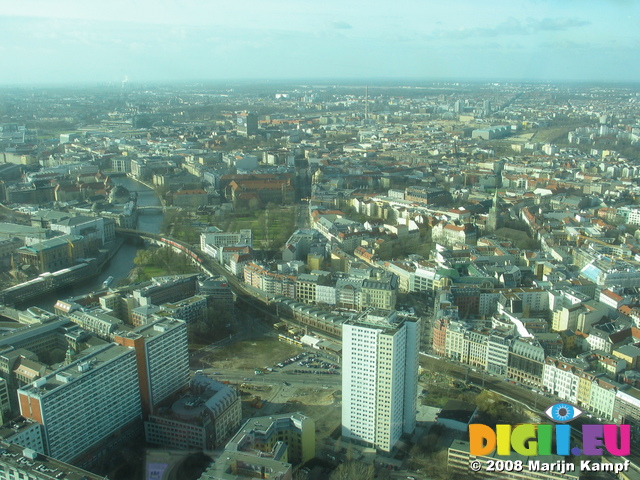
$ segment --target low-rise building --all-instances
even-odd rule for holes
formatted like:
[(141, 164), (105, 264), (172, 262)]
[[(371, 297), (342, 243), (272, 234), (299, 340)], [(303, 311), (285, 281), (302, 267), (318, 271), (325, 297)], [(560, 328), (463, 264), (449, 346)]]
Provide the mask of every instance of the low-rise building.
[(36, 450), (13, 444), (2, 442), (0, 444), (0, 479), (5, 480), (22, 479), (47, 480), (51, 480), (64, 478), (66, 480), (84, 480), (88, 479), (99, 480), (107, 480), (107, 477), (100, 476), (75, 466), (42, 454)]
[(260, 478), (272, 480), (291, 480), (293, 473), (292, 465), (299, 465), (315, 457), (315, 422), (310, 418), (298, 413), (252, 418), (245, 423), (227, 445), (222, 455), (201, 475), (200, 480), (233, 480), (247, 478)]
[(201, 374), (196, 374), (192, 380), (188, 391), (179, 393), (179, 398), (171, 398), (168, 405), (164, 404), (156, 408), (145, 422), (145, 435), (147, 442), (172, 448), (210, 450), (219, 448), (222, 444), (238, 427), (242, 418), (241, 405), (239, 397), (234, 389), (228, 385), (224, 385)]

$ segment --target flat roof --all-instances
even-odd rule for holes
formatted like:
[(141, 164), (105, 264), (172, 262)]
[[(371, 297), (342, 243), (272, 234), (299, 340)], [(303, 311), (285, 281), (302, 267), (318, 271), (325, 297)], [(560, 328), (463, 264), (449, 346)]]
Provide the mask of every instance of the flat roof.
[(469, 423), (473, 415), (477, 409), (477, 406), (469, 403), (458, 400), (449, 400), (442, 409), (439, 415), (440, 419), (452, 420), (464, 423)]
[(88, 479), (101, 480), (105, 480), (106, 478), (52, 458), (38, 453), (30, 449), (26, 449), (19, 446), (0, 442), (0, 463), (11, 466), (19, 471), (30, 473), (29, 477), (33, 476), (39, 479), (50, 479), (63, 478), (66, 480), (84, 480)]
[(35, 397), (42, 397), (50, 393), (67, 384), (93, 372), (92, 371), (106, 364), (122, 355), (133, 351), (132, 349), (112, 343), (107, 345), (95, 347), (91, 347), (80, 352), (78, 360), (19, 389), (19, 390)]

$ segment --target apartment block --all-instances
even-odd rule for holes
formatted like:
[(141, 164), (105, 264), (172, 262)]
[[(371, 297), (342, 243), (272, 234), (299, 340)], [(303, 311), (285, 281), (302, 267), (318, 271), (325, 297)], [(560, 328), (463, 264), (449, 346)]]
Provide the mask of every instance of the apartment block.
[(208, 301), (206, 297), (202, 295), (196, 295), (174, 303), (166, 303), (161, 305), (161, 308), (165, 311), (168, 316), (185, 321), (187, 323), (194, 323), (205, 318), (206, 314)]
[(395, 312), (372, 309), (343, 325), (343, 373), (342, 434), (345, 439), (372, 446), (383, 451), (391, 451), (402, 434), (413, 432), (415, 426), (418, 356), (420, 322), (402, 318)]
[(21, 415), (42, 425), (45, 453), (61, 461), (72, 461), (124, 427), (141, 419), (140, 394), (136, 364), (136, 353), (131, 349), (113, 344), (86, 350), (80, 359), (19, 389), (18, 393)]
[(143, 414), (147, 415), (153, 411), (154, 407), (176, 392), (185, 387), (189, 380), (189, 370), (187, 332), (186, 322), (170, 318), (166, 318), (138, 327), (133, 332), (121, 333), (115, 336), (115, 342), (135, 350), (137, 376)]

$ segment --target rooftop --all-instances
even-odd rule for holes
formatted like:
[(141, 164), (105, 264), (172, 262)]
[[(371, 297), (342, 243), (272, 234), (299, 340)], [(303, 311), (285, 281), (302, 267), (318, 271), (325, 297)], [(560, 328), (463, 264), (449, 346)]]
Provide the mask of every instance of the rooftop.
[(45, 396), (69, 383), (88, 375), (91, 371), (101, 367), (114, 360), (122, 355), (134, 351), (128, 348), (114, 344), (107, 344), (109, 345), (88, 348), (81, 353), (80, 359), (46, 376), (41, 378), (19, 389), (35, 397), (41, 397)]
[(64, 478), (66, 480), (84, 480), (91, 479), (98, 480), (106, 478), (71, 465), (37, 453), (30, 449), (24, 449), (20, 446), (0, 442), (0, 463), (11, 466), (20, 471), (29, 473), (29, 479), (32, 475), (36, 478), (44, 480), (52, 480)]

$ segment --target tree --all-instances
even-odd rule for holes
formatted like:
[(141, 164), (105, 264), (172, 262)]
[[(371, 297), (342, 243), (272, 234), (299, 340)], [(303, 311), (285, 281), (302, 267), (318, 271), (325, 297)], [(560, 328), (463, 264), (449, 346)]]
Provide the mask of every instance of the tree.
[(372, 480), (374, 477), (374, 468), (373, 464), (366, 464), (362, 462), (354, 461), (349, 461), (338, 466), (330, 475), (330, 480), (351, 480), (355, 479), (362, 480)]

